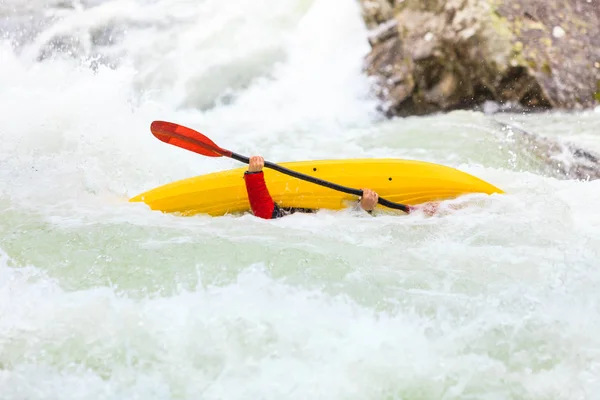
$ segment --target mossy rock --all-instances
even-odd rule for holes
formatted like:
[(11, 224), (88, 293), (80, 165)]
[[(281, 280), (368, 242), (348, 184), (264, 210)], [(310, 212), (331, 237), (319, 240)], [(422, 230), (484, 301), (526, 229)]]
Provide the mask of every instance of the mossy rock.
[(563, 108), (568, 109), (589, 108), (599, 104), (597, 83), (600, 79), (600, 68), (596, 67), (600, 61), (600, 14), (593, 3), (570, 0), (551, 2), (539, 0), (361, 0), (367, 26), (373, 29), (372, 46), (371, 54), (367, 58), (367, 73), (377, 78), (377, 92), (388, 115), (418, 115), (461, 108), (473, 108), (488, 100), (504, 103), (518, 103), (531, 109)]

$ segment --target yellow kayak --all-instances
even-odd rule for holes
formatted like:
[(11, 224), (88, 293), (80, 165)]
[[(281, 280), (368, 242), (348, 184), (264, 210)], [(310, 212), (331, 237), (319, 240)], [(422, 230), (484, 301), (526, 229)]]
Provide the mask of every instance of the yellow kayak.
[[(470, 193), (504, 193), (500, 189), (476, 177), (453, 168), (428, 162), (397, 159), (345, 159), (290, 162), (278, 163), (283, 167), (330, 182), (357, 189), (366, 188), (374, 190), (382, 197), (393, 202), (409, 205), (415, 205), (432, 201), (446, 200)], [(183, 215), (206, 214), (217, 216), (248, 211), (250, 207), (243, 177), (247, 167), (207, 174), (170, 183), (132, 197), (131, 202), (145, 202), (151, 209), (169, 213), (179, 213)], [(355, 196), (292, 177), (265, 167), (264, 174), (268, 189), (274, 201), (284, 208), (292, 207), (297, 208), (338, 210), (347, 207), (358, 200)], [(378, 204), (379, 209), (386, 208)]]

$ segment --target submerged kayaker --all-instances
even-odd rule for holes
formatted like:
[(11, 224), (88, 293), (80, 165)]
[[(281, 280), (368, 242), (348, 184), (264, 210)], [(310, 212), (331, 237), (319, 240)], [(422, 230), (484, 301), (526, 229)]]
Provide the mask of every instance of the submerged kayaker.
[[(280, 208), (273, 200), (269, 192), (265, 182), (263, 170), (264, 164), (264, 158), (260, 156), (252, 156), (249, 160), (249, 166), (244, 175), (245, 182), (249, 200), (252, 211), (255, 216), (265, 219), (273, 219), (288, 215), (297, 211), (310, 212), (314, 210), (298, 209), (292, 209), (288, 210)], [(365, 211), (370, 212), (374, 209), (378, 202), (378, 194), (370, 189), (363, 189), (363, 195), (359, 202), (359, 207)]]

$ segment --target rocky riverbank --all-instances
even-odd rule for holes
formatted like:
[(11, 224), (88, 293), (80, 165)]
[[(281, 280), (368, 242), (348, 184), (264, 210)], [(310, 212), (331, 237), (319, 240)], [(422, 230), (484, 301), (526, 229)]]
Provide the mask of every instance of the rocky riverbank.
[(382, 102), (382, 109), (388, 115), (422, 115), (434, 112), (477, 107), (487, 101), (492, 101), (505, 105), (516, 105), (531, 109), (583, 109), (599, 105), (600, 96), (600, 7), (595, 0), (563, 0), (556, 2), (541, 0), (507, 0), (502, 2), (491, 0), (361, 0), (364, 20), (371, 30), (370, 43), (373, 48), (366, 61), (366, 72), (375, 78), (377, 92)]

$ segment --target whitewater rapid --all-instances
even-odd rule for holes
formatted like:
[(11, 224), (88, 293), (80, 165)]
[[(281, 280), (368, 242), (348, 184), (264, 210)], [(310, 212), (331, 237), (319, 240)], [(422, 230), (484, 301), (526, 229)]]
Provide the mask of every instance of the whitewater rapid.
[[(9, 0), (0, 4), (0, 385), (0, 399), (409, 399), (595, 399), (600, 391), (599, 313), (600, 183), (560, 179), (527, 149), (518, 148), (496, 121), (503, 121), (543, 135), (600, 151), (600, 112), (488, 115), (473, 110), (442, 115), (384, 120), (361, 67), (369, 46), (357, 3), (320, 0), (260, 1), (97, 0), (62, 2)], [(438, 215), (370, 216), (325, 211), (264, 222), (250, 215), (186, 218), (154, 212), (128, 198), (160, 184), (241, 165), (233, 160), (206, 158), (160, 143), (148, 132), (151, 121), (159, 119), (177, 122), (199, 130), (224, 147), (245, 155), (258, 154), (273, 162), (325, 158), (394, 157), (431, 161), (462, 169), (507, 191), (505, 195), (469, 196), (452, 201)]]

